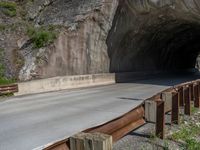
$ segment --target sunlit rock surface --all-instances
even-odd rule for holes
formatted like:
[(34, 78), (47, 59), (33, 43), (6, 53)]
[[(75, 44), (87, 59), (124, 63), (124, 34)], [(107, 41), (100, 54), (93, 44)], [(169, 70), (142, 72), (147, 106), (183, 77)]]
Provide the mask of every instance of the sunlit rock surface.
[[(200, 66), (197, 58), (200, 47), (199, 41), (200, 31), (199, 21), (200, 13), (200, 1), (196, 0), (72, 0), (38, 0), (30, 1), (16, 1), (16, 3), (22, 7), (24, 11), (16, 11), (24, 16), (17, 15), (15, 18), (9, 18), (0, 12), (0, 22), (6, 25), (21, 21), (15, 33), (11, 30), (4, 32), (0, 35), (0, 43), (5, 51), (6, 57), (3, 64), (7, 65), (7, 71), (6, 75), (11, 76), (18, 76), (20, 80), (28, 80), (38, 78), (43, 78), (64, 75), (73, 75), (97, 73), (117, 72), (159, 71), (188, 69)], [(27, 38), (25, 24), (23, 20), (27, 21), (35, 27), (48, 26), (55, 26), (58, 34), (57, 37), (53, 43), (44, 47), (36, 49), (31, 45), (31, 40)], [(19, 65), (14, 60), (16, 53), (12, 53), (17, 51), (17, 56), (22, 57), (24, 62)]]

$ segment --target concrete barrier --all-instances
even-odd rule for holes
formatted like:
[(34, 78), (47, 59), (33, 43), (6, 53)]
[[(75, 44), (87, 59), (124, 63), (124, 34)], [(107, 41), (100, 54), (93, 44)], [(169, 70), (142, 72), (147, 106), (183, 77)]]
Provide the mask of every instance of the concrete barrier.
[(115, 74), (108, 73), (106, 74), (99, 74), (85, 75), (67, 76), (62, 76), (44, 79), (35, 80), (31, 81), (18, 83), (19, 91), (18, 93), (15, 93), (15, 95), (23, 95), (39, 93), (46, 92), (62, 90), (69, 89), (85, 87), (96, 86), (101, 85), (114, 84), (115, 82)]
[(31, 81), (18, 83), (19, 91), (18, 93), (15, 93), (15, 95), (22, 95), (39, 93), (46, 92), (62, 90), (69, 89), (87, 87), (102, 85), (112, 84), (117, 83), (121, 83), (132, 82), (143, 79), (153, 78), (161, 75), (163, 76), (164, 75), (168, 76), (168, 72), (163, 72), (155, 71), (153, 72), (134, 72), (114, 73), (93, 74), (88, 75), (84, 75), (66, 76), (60, 76), (51, 78), (35, 80)]

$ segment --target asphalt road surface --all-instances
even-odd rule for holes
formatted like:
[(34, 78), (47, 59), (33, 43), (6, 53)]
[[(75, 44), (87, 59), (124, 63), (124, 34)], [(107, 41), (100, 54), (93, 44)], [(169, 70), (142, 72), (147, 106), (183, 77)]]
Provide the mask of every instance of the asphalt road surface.
[(10, 98), (5, 100), (0, 100), (0, 150), (19, 150), (40, 149), (45, 145), (68, 137), (86, 129), (105, 123), (122, 115), (141, 104), (144, 100), (169, 87), (183, 82), (199, 78), (197, 75), (189, 75), (191, 76), (178, 77), (176, 76), (157, 78), (146, 80), (140, 80), (130, 83), (121, 83), (110, 85), (83, 89), (69, 90), (47, 93)]

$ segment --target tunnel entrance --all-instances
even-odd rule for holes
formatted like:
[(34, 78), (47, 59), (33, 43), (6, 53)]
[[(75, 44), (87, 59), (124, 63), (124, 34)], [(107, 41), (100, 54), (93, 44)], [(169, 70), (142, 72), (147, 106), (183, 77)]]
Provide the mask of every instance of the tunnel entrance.
[(134, 2), (127, 1), (121, 3), (118, 8), (113, 24), (112, 29), (109, 34), (107, 41), (109, 57), (110, 57), (110, 72), (128, 72), (151, 71), (175, 71), (193, 69), (199, 66), (199, 59), (197, 59), (200, 51), (200, 25), (198, 21), (190, 14), (179, 11), (181, 10), (172, 9), (168, 6), (151, 10), (145, 5)]

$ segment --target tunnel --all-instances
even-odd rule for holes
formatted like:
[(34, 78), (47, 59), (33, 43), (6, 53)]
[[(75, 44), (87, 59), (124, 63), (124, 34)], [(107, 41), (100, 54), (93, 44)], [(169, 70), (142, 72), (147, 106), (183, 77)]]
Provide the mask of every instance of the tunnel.
[(108, 48), (108, 52), (110, 59), (110, 72), (118, 72), (163, 71), (174, 71), (194, 69), (198, 64), (198, 57), (200, 50), (200, 25), (199, 21), (200, 9), (200, 2), (190, 0), (190, 3), (180, 3), (184, 0), (174, 0), (176, 1), (164, 0), (160, 1), (152, 0), (147, 1), (145, 0), (125, 0), (120, 2), (113, 23), (111, 31), (109, 33), (107, 41)]

